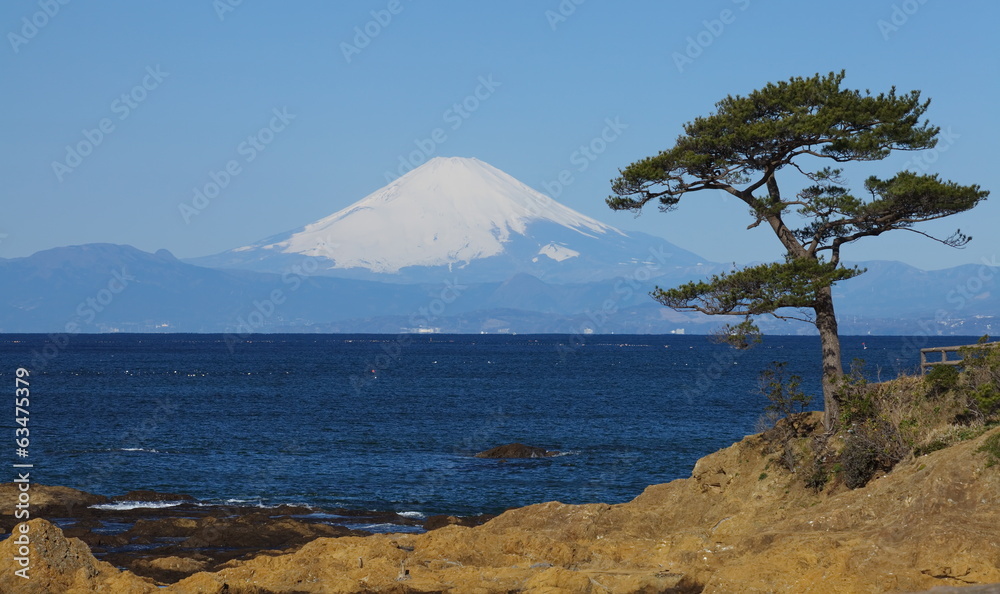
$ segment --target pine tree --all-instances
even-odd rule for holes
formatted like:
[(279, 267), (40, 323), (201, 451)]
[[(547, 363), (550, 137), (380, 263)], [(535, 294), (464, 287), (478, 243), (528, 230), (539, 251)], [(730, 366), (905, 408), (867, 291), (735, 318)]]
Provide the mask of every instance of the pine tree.
[[(832, 430), (838, 418), (837, 382), (844, 373), (831, 285), (865, 272), (841, 263), (842, 245), (895, 230), (913, 231), (952, 247), (963, 247), (971, 238), (958, 231), (946, 238), (937, 238), (914, 228), (915, 224), (942, 218), (971, 209), (989, 195), (976, 185), (964, 186), (929, 175), (903, 171), (886, 180), (869, 176), (859, 197), (850, 191), (839, 163), (883, 160), (894, 151), (916, 151), (934, 147), (940, 129), (920, 120), (930, 103), (921, 100), (919, 90), (897, 95), (895, 88), (879, 95), (841, 88), (844, 71), (770, 84), (745, 96), (729, 96), (716, 104), (716, 112), (687, 123), (673, 147), (627, 166), (612, 183), (613, 194), (606, 202), (615, 210), (638, 210), (654, 199), (662, 211), (673, 211), (685, 194), (706, 190), (724, 190), (749, 206), (752, 221), (748, 229), (764, 224), (770, 227), (786, 251), (784, 261), (746, 267), (670, 289), (656, 288), (652, 297), (672, 309), (743, 317), (742, 321), (725, 326), (720, 334), (737, 346), (748, 346), (748, 338), (760, 334), (754, 318), (767, 314), (780, 318), (803, 319), (815, 325), (821, 337), (825, 425)], [(779, 171), (804, 175), (807, 186), (794, 196), (783, 196), (778, 181)], [(795, 228), (792, 213), (805, 222)], [(812, 169), (826, 161), (835, 165)]]

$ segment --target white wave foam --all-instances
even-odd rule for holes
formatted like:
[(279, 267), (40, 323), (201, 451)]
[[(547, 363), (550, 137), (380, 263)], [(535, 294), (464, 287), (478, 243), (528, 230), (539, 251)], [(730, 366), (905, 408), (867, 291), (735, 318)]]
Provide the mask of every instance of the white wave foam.
[(284, 506), (299, 507), (313, 509), (312, 505), (304, 503), (287, 502), (277, 503), (269, 503), (265, 504), (262, 499), (256, 498), (257, 499), (228, 498), (228, 499), (193, 502), (194, 505), (202, 507), (218, 507), (227, 506), (256, 507), (262, 509), (275, 509)]
[(398, 512), (398, 515), (404, 517), (409, 518), (422, 519), (426, 519), (426, 515), (424, 513), (417, 511), (405, 511), (401, 512)]
[(182, 505), (183, 501), (159, 501), (155, 502), (135, 501), (123, 501), (119, 502), (92, 505), (91, 508), (96, 509), (120, 511), (142, 508), (167, 508)]
[(578, 455), (581, 453), (578, 451), (561, 451), (549, 457), (560, 457), (572, 455)]
[(419, 527), (407, 526), (390, 523), (376, 523), (374, 524), (348, 525), (349, 528), (370, 532), (386, 534), (387, 533), (408, 533), (421, 532), (424, 530)]

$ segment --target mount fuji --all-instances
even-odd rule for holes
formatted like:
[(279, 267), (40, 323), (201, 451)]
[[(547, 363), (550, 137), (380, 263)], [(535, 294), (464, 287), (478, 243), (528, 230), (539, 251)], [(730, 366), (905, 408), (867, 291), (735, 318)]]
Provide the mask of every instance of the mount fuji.
[(638, 269), (648, 278), (702, 276), (710, 270), (703, 259), (658, 237), (641, 233), (627, 233), (570, 209), (490, 165), (473, 158), (437, 157), (348, 207), (298, 229), (211, 256), (189, 259), (190, 263), (206, 267), (282, 273), (308, 262), (316, 275), (395, 282), (432, 282), (457, 277), (463, 282), (502, 282), (516, 275), (527, 274), (551, 283), (582, 283), (635, 275)]
[[(476, 159), (436, 158), (345, 209), (296, 230), (219, 254), (182, 263), (164, 249), (150, 254), (125, 245), (93, 244), (49, 249), (24, 258), (0, 259), (0, 332), (208, 332), (219, 332), (241, 336), (259, 332), (412, 332), (623, 333), (710, 332), (720, 320), (661, 307), (647, 295), (656, 285), (668, 287), (725, 270), (652, 235), (624, 232), (568, 208)], [(985, 261), (938, 271), (921, 271), (897, 262), (861, 262), (870, 272), (834, 287), (842, 334), (979, 335), (996, 332), (1000, 307), (1000, 276), (988, 272), (998, 264)], [(767, 333), (814, 333), (808, 325), (761, 320)], [(970, 279), (982, 280), (980, 290), (963, 293)]]

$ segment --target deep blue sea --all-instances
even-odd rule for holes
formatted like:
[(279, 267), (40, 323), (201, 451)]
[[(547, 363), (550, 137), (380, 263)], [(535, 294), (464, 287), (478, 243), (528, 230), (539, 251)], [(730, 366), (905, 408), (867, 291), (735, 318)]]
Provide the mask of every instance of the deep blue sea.
[[(30, 369), (30, 458), (15, 458), (13, 405), (0, 415), (0, 424), (10, 439), (0, 451), (0, 462), (13, 480), (12, 463), (33, 462), (32, 480), (109, 495), (140, 489), (185, 493), (212, 502), (298, 503), (326, 507), (460, 514), (485, 513), (542, 501), (618, 503), (632, 499), (648, 485), (688, 476), (695, 460), (754, 432), (766, 400), (756, 392), (757, 375), (771, 361), (787, 361), (789, 372), (802, 375), (804, 389), (819, 396), (819, 343), (816, 337), (769, 337), (755, 348), (739, 352), (702, 336), (416, 335), (261, 335), (229, 346), (221, 335), (111, 335), (73, 335), (62, 348), (42, 335), (0, 335), (0, 373), (13, 401), (16, 367)], [(919, 347), (974, 343), (974, 337), (843, 337), (844, 359), (864, 358), (872, 378), (885, 380), (918, 369)], [(564, 452), (555, 458), (503, 462), (474, 458), (473, 453), (512, 441)]]

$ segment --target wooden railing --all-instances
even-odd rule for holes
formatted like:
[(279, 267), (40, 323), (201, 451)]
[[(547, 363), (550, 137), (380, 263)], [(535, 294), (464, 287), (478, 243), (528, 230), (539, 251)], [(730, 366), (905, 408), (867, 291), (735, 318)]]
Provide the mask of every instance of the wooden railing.
[[(948, 353), (959, 352), (963, 349), (971, 348), (1000, 347), (1000, 342), (957, 346), (937, 347), (924, 348), (920, 350), (921, 368), (922, 374), (935, 365), (960, 365), (964, 362), (961, 358), (955, 359), (948, 359)], [(937, 361), (928, 361), (928, 353), (941, 353), (941, 358)]]

